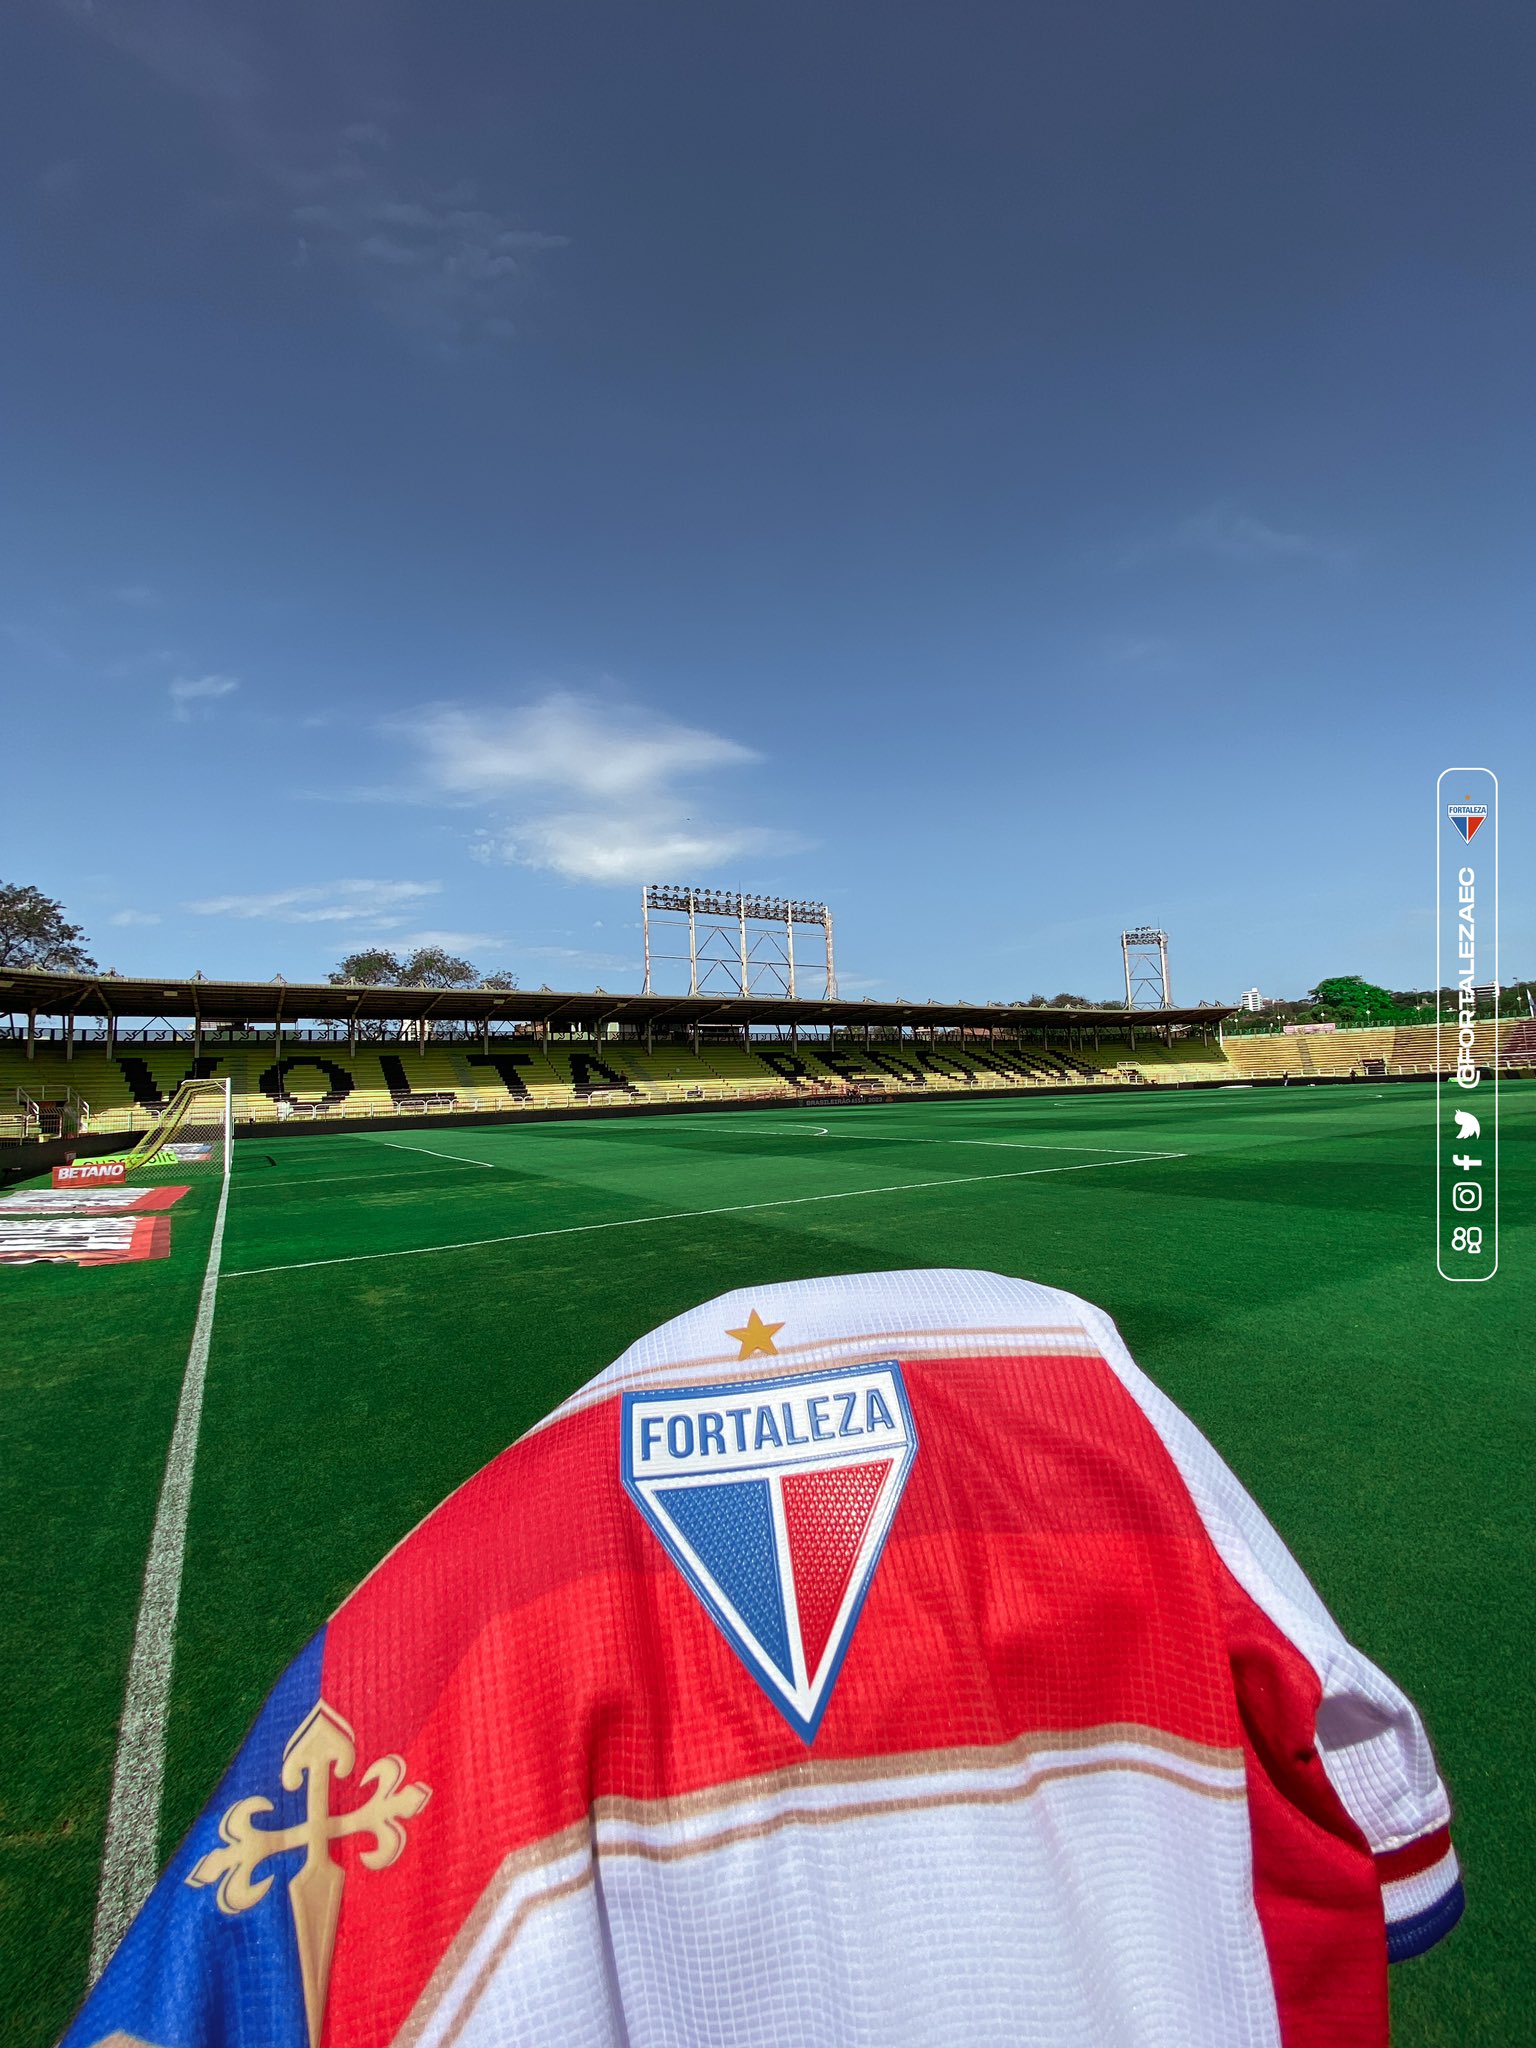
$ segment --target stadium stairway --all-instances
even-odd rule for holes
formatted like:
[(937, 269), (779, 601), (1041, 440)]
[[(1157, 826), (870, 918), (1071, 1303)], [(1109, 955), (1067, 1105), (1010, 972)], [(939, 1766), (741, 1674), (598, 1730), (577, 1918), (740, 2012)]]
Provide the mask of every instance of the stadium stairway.
[(1148, 1036), (1141, 1038), (1133, 1049), (1122, 1043), (1102, 1043), (1098, 1048), (1084, 1047), (1070, 1054), (1050, 1055), (1070, 1063), (1071, 1070), (1100, 1083), (1138, 1079), (1149, 1084), (1233, 1079), (1232, 1068), (1219, 1044), (1207, 1044), (1195, 1039), (1177, 1041), (1170, 1046)]
[(772, 1064), (768, 1055), (781, 1049), (776, 1043), (753, 1048), (720, 1042), (705, 1044), (700, 1060), (718, 1080), (727, 1097), (746, 1095), (775, 1095), (789, 1097), (804, 1091), (804, 1086)]
[[(1437, 1050), (1437, 1030), (1434, 1025), (1398, 1026), (1394, 1033), (1393, 1062), (1401, 1071), (1433, 1073), (1439, 1069), (1441, 1056)], [(1495, 1027), (1491, 1019), (1474, 1024), (1474, 1053), (1479, 1064), (1489, 1065), (1494, 1058)], [(1449, 1027), (1444, 1036), (1446, 1064), (1455, 1064), (1455, 1030)], [(1506, 1039), (1511, 1026), (1500, 1025), (1499, 1036)]]
[(707, 1043), (697, 1057), (688, 1046), (658, 1046), (643, 1052), (637, 1048), (623, 1048), (623, 1056), (636, 1079), (645, 1083), (648, 1093), (666, 1100), (728, 1100), (769, 1095), (793, 1095), (794, 1085), (767, 1065), (757, 1052), (726, 1043)]
[(1395, 1031), (1391, 1026), (1346, 1031), (1333, 1034), (1313, 1034), (1301, 1038), (1303, 1071), (1320, 1075), (1339, 1075), (1358, 1070), (1368, 1061), (1389, 1064), (1394, 1056)]
[[(1332, 1033), (1239, 1035), (1226, 1038), (1225, 1049), (1231, 1068), (1242, 1079), (1336, 1077), (1362, 1070), (1367, 1061), (1382, 1061), (1390, 1074), (1434, 1074), (1440, 1066), (1435, 1025), (1360, 1028)], [(1474, 1025), (1474, 1051), (1479, 1064), (1491, 1065), (1495, 1051), (1495, 1027), (1491, 1019)], [(1498, 1037), (1502, 1061), (1509, 1063), (1515, 1034), (1529, 1019), (1499, 1022)], [(1446, 1059), (1454, 1059), (1454, 1039), (1447, 1040)]]
[(1234, 1077), (1241, 1080), (1279, 1079), (1285, 1077), (1299, 1078), (1302, 1070), (1298, 1039), (1290, 1036), (1265, 1034), (1231, 1037), (1226, 1040), (1224, 1049)]
[(1360, 1069), (1365, 1060), (1378, 1060), (1391, 1065), (1393, 1032), (1390, 1028), (1355, 1032), (1242, 1036), (1227, 1039), (1226, 1048), (1230, 1064), (1243, 1079), (1344, 1077)]

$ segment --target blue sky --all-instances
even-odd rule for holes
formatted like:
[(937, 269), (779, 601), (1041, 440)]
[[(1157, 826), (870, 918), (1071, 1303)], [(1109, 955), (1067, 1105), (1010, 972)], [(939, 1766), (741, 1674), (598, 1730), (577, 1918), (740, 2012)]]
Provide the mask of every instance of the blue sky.
[(1168, 927), (1176, 1001), (1294, 992), (1339, 971), (1412, 987), (1432, 979), (1434, 777), (1448, 764), (1487, 763), (1503, 777), (1504, 972), (1536, 973), (1531, 906), (1533, 529), (1532, 10), (1523, 4), (908, 4), (400, 5), (397, 0), (31, 0), (5, 24), (3, 213), (0, 875), (58, 894), (118, 969), (313, 979), (356, 945), (441, 940), (536, 987), (638, 987), (638, 884), (665, 879), (819, 896), (833, 904), (845, 993), (944, 999), (1115, 992), (1123, 923)]

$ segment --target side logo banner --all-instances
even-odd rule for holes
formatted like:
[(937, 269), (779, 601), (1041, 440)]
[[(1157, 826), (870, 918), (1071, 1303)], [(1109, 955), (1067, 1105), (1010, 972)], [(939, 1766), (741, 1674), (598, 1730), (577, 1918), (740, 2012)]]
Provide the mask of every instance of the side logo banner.
[(9, 1215), (0, 1221), (0, 1264), (71, 1263), (84, 1267), (136, 1262), (169, 1256), (171, 1221), (167, 1215)]
[(634, 1504), (755, 1681), (808, 1746), (816, 1737), (916, 1454), (917, 1438), (898, 1362), (893, 1361), (782, 1378), (624, 1395), (622, 1422), (622, 1479)]
[(1500, 1186), (1499, 1140), (1500, 1042), (1499, 891), (1499, 790), (1496, 774), (1487, 768), (1464, 767), (1445, 770), (1437, 780), (1436, 894), (1437, 1002), (1436, 1047), (1436, 1256), (1439, 1275), (1454, 1283), (1489, 1282), (1498, 1271)]
[(172, 1208), (189, 1190), (183, 1186), (139, 1189), (120, 1187), (94, 1187), (80, 1188), (55, 1186), (45, 1189), (22, 1189), (0, 1195), (0, 1219), (11, 1214), (64, 1215), (108, 1215), (156, 1213)]

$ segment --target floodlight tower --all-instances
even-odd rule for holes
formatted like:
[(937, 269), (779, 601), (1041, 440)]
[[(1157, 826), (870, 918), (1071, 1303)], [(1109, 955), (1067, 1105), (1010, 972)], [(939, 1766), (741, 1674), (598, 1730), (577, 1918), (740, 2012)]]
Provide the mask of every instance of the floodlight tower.
[(1168, 936), (1162, 929), (1143, 926), (1123, 931), (1121, 936), (1127, 1009), (1167, 1009), (1171, 1007), (1168, 966)]
[(820, 928), (824, 953), (824, 979), (815, 999), (837, 1000), (832, 914), (825, 903), (685, 885), (645, 884), (641, 893), (644, 966), (643, 994), (657, 993), (652, 972), (659, 964), (687, 965), (689, 994), (763, 995), (795, 999), (798, 992), (794, 937), (796, 924)]

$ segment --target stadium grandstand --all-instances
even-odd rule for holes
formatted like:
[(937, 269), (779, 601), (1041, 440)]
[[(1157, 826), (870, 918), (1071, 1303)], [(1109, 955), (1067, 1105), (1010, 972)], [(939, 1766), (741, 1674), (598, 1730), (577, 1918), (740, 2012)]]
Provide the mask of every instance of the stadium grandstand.
[[(1386, 1027), (1297, 1035), (1222, 1036), (1233, 1008), (1147, 1010), (723, 997), (204, 981), (9, 970), (0, 975), (0, 1137), (119, 1136), (147, 1129), (186, 1078), (229, 1079), (236, 1127), (355, 1119), (514, 1116), (813, 1098), (839, 1100), (993, 1092), (1415, 1076), (1437, 1071), (1434, 1026)], [(1520, 1020), (1477, 1025), (1476, 1056), (1514, 1069), (1536, 1064), (1536, 1024)]]
[(185, 1078), (229, 1078), (237, 1125), (354, 1118), (547, 1113), (603, 1107), (1069, 1087), (1174, 1079), (1230, 1079), (1219, 1041), (1226, 1009), (1134, 1011), (757, 997), (669, 996), (153, 979), (11, 970), (0, 974), (0, 1013), (10, 1025), (0, 1042), (0, 1106), (29, 1134), (123, 1134), (147, 1127)]

